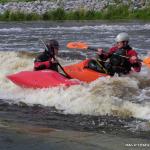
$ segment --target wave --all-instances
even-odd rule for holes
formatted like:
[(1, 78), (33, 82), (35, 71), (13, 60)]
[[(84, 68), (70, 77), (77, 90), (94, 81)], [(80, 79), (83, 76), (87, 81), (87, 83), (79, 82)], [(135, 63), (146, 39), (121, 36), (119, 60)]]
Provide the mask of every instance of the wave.
[(0, 32), (13, 32), (11, 31), (16, 32), (21, 32), (25, 29), (17, 27), (15, 28), (0, 28)]
[(138, 25), (133, 24), (125, 25), (127, 24), (123, 25), (124, 24), (120, 25), (111, 25), (104, 24), (100, 25), (91, 25), (77, 26), (73, 26), (69, 27), (71, 26), (65, 27), (61, 26), (51, 27), (43, 27), (45, 28), (39, 27), (41, 28), (37, 27), (33, 27), (35, 28), (29, 27), (23, 28), (19, 27), (9, 28), (2, 28), (1, 27), (0, 32), (13, 32), (11, 31), (18, 32), (22, 32), (28, 30), (33, 31), (31, 30), (36, 30), (38, 31), (43, 30), (43, 29), (47, 31), (50, 30), (72, 30), (76, 31), (87, 30), (99, 30), (103, 31), (104, 30), (108, 31), (112, 31), (116, 30), (115, 31), (119, 30), (119, 31), (138, 30), (150, 30), (150, 24), (146, 24), (142, 25), (138, 24)]

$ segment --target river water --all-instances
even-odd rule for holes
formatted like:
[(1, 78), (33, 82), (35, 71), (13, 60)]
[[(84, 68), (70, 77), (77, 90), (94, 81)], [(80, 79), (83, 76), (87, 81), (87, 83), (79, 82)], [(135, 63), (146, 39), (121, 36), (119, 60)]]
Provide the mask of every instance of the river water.
[[(25, 70), (32, 70), (34, 58), (43, 48), (42, 44), (39, 39), (45, 39), (54, 38), (58, 40), (60, 44), (60, 50), (59, 59), (62, 65), (66, 65), (72, 63), (78, 62), (86, 58), (95, 57), (95, 53), (91, 51), (87, 51), (71, 50), (66, 48), (66, 44), (71, 41), (83, 41), (92, 46), (105, 48), (106, 50), (114, 44), (114, 39), (117, 34), (124, 31), (129, 33), (131, 46), (137, 50), (141, 59), (148, 56), (150, 45), (150, 22), (137, 22), (139, 21), (125, 22), (90, 21), (88, 22), (0, 22), (0, 98), (0, 150), (13, 149), (13, 150), (24, 149), (66, 149), (100, 149), (104, 150), (121, 149), (150, 149), (149, 141), (150, 127), (150, 69), (143, 65), (140, 73), (130, 75), (125, 77), (101, 78), (89, 84), (84, 84), (70, 87), (66, 89), (61, 87), (44, 89), (25, 89), (18, 87), (6, 79), (6, 75)], [(136, 143), (136, 145), (126, 145)], [(146, 145), (137, 145), (139, 144), (148, 144)]]

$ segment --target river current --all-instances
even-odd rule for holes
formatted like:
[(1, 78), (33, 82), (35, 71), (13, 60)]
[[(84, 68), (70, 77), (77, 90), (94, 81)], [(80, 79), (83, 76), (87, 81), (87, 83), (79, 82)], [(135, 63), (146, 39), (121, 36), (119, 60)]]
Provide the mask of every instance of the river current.
[[(114, 39), (117, 34), (121, 32), (128, 32), (130, 36), (130, 45), (137, 50), (141, 59), (143, 59), (149, 55), (150, 47), (150, 22), (136, 22), (138, 21), (126, 22), (87, 21), (85, 22), (0, 22), (0, 104), (0, 126), (1, 130), (5, 129), (7, 131), (15, 127), (20, 131), (26, 128), (26, 125), (36, 128), (48, 129), (53, 128), (65, 131), (89, 132), (97, 135), (98, 134), (110, 141), (112, 134), (117, 138), (121, 137), (125, 139), (132, 138), (137, 138), (140, 143), (143, 139), (147, 141), (149, 139), (150, 127), (150, 69), (143, 65), (140, 73), (134, 75), (134, 73), (124, 77), (101, 78), (89, 84), (85, 84), (74, 86), (67, 88), (60, 87), (44, 89), (25, 89), (18, 87), (6, 79), (6, 75), (25, 70), (32, 70), (34, 58), (43, 48), (43, 46), (39, 39), (44, 40), (54, 38), (58, 40), (60, 44), (59, 60), (62, 65), (66, 65), (78, 62), (86, 58), (95, 57), (95, 52), (89, 51), (67, 49), (66, 44), (71, 41), (81, 41), (86, 42), (91, 46), (104, 48), (106, 50), (114, 44)], [(7, 137), (13, 134), (9, 132), (1, 134), (0, 141), (4, 146), (8, 142), (1, 140), (3, 135)], [(114, 140), (113, 144), (119, 144), (117, 140)], [(2, 149), (6, 148), (5, 146), (0, 148)], [(111, 145), (108, 146), (111, 150)], [(27, 136), (24, 137), (29, 140)]]

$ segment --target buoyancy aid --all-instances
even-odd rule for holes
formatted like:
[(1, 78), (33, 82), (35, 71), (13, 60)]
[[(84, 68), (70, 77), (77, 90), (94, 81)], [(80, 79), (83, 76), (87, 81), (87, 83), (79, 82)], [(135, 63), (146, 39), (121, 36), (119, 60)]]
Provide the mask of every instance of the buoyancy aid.
[(49, 69), (53, 70), (58, 71), (58, 64), (57, 63), (53, 63), (52, 60), (53, 58), (50, 53), (45, 50), (43, 53), (36, 57), (35, 61), (34, 62), (34, 70), (38, 70)]
[(124, 74), (128, 74), (131, 70), (132, 65), (131, 64), (129, 60), (128, 53), (133, 49), (129, 46), (127, 46), (127, 47), (119, 49), (116, 49), (115, 51), (112, 49), (113, 52), (111, 53), (110, 54), (108, 63), (105, 64), (105, 66), (110, 74), (113, 75), (115, 74), (113, 73)]

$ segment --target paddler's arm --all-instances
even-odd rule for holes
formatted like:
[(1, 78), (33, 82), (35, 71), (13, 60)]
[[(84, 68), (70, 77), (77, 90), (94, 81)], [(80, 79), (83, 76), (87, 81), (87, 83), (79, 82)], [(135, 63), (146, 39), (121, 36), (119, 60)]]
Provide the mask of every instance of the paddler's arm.
[(118, 49), (114, 46), (114, 47), (111, 48), (107, 51), (109, 52), (105, 52), (102, 48), (98, 48), (97, 51), (97, 52), (99, 59), (103, 60), (104, 61), (111, 57), (113, 53)]

